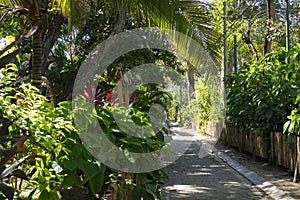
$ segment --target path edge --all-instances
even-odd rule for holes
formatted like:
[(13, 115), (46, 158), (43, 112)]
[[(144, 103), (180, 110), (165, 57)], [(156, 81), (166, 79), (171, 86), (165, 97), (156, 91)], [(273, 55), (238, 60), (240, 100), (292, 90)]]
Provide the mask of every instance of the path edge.
[[(211, 145), (211, 149), (212, 149), (214, 154), (219, 158), (226, 164), (237, 172), (242, 176), (249, 181), (259, 189), (275, 200), (296, 200), (285, 193), (285, 192), (262, 177), (255, 172), (250, 170), (233, 159), (228, 155), (222, 152), (215, 147)], [(206, 144), (209, 145), (211, 144)]]

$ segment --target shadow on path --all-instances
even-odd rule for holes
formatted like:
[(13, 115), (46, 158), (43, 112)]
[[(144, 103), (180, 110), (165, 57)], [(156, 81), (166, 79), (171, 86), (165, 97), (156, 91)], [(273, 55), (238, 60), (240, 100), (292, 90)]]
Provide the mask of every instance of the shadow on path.
[[(201, 142), (193, 142), (187, 151), (180, 158), (170, 165), (165, 168), (166, 173), (169, 175), (169, 180), (165, 184), (163, 190), (163, 199), (167, 200), (180, 199), (182, 200), (213, 199), (269, 199), (265, 197), (246, 180), (226, 165), (212, 154), (210, 154), (203, 158), (198, 157), (201, 145)], [(189, 134), (184, 134), (185, 138)]]

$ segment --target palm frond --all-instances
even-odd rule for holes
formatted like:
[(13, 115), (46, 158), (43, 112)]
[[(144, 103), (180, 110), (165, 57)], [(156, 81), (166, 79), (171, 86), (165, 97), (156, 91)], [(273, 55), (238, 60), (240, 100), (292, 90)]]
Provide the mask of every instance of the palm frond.
[(21, 0), (0, 0), (0, 5), (11, 7), (15, 6), (16, 5), (21, 5)]
[[(220, 65), (221, 61), (221, 55), (218, 48), (220, 43), (218, 32), (213, 29), (210, 24), (212, 15), (209, 10), (213, 8), (210, 4), (199, 1), (185, 0), (171, 0), (173, 1), (165, 0), (113, 0), (112, 5), (115, 11), (116, 16), (119, 12), (120, 5), (125, 4), (125, 7), (130, 14), (143, 19), (148, 22), (148, 26), (156, 26), (163, 29), (175, 30), (191, 37), (203, 46), (212, 58), (215, 64)], [(186, 48), (182, 42), (185, 40), (181, 40), (179, 44), (180, 48)], [(197, 59), (201, 59), (201, 55), (199, 55)]]
[(64, 16), (69, 19), (68, 20), (70, 29), (75, 25), (76, 26), (79, 28), (82, 28), (86, 21), (88, 14), (89, 13), (91, 8), (90, 6), (90, 2), (86, 0), (52, 0), (52, 7), (59, 7), (63, 15)]

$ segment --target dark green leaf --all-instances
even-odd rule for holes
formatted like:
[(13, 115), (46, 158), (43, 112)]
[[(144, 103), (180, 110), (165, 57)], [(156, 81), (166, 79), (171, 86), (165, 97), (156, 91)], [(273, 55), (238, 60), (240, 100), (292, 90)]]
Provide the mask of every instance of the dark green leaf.
[(270, 119), (273, 115), (273, 111), (271, 110), (267, 110), (267, 111), (264, 116), (266, 117), (264, 118)]
[(16, 169), (13, 173), (14, 176), (18, 178), (24, 179), (25, 180), (29, 180), (29, 179), (25, 173), (25, 172), (19, 169)]
[(152, 194), (151, 194), (143, 188), (141, 187), (137, 187), (133, 189), (132, 194), (132, 200), (139, 200), (143, 199), (148, 200), (153, 200), (155, 199)]
[(13, 200), (14, 194), (14, 190), (13, 188), (2, 183), (0, 185), (0, 191), (8, 198), (6, 199)]
[(90, 178), (89, 179), (89, 185), (93, 194), (99, 193), (99, 192), (103, 190), (104, 181), (105, 179), (104, 180), (105, 175), (103, 173), (99, 173), (94, 176)]
[(65, 176), (63, 181), (62, 182), (61, 186), (64, 188), (68, 188), (68, 187), (76, 185), (77, 186), (81, 186), (82, 181), (81, 180), (79, 176), (74, 172), (75, 173), (71, 172), (73, 173), (70, 173), (66, 176)]

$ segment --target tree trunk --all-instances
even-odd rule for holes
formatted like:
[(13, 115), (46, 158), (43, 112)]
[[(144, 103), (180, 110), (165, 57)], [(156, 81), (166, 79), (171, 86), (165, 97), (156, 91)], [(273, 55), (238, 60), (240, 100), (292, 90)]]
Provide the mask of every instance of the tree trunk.
[(195, 84), (194, 73), (193, 68), (191, 64), (188, 64), (188, 79), (189, 85), (188, 83), (189, 87), (188, 89), (189, 93), (188, 100), (191, 100), (193, 94), (195, 90)]
[[(35, 34), (33, 36), (32, 43), (33, 43), (32, 62), (31, 76), (32, 84), (38, 88), (40, 89), (41, 88), (42, 78), (42, 63), (43, 50), (42, 46), (43, 42), (43, 31), (41, 27), (39, 27)], [(40, 23), (40, 19), (36, 18), (35, 17), (36, 21), (33, 23)]]
[(242, 39), (248, 46), (251, 50), (257, 62), (259, 59), (259, 58), (257, 50), (254, 45), (251, 39), (251, 37), (252, 23), (250, 20), (248, 23), (248, 28), (247, 32), (242, 35)]
[(273, 24), (274, 26), (275, 20), (275, 11), (274, 0), (267, 0), (267, 8), (268, 16), (267, 29), (267, 33), (265, 37), (264, 52), (264, 54), (269, 53), (271, 51), (272, 39), (273, 32), (272, 29)]
[(39, 25), (37, 30), (33, 36), (32, 41), (32, 59), (31, 78), (32, 84), (41, 90), (42, 78), (43, 54), (43, 37), (45, 28), (47, 25), (46, 16), (47, 18), (47, 12), (48, 0), (31, 1), (26, 1), (28, 5), (26, 6), (28, 7), (30, 11), (30, 15), (33, 16), (31, 19), (32, 26)]
[(64, 17), (63, 17), (62, 13), (57, 13), (51, 20), (50, 24), (49, 22), (49, 27), (47, 31), (47, 34), (44, 35), (43, 42), (43, 58), (42, 70), (42, 74), (46, 74), (45, 73), (47, 70), (48, 65), (47, 63), (47, 59), (50, 53), (50, 52), (58, 38), (61, 34), (61, 28), (64, 21)]
[(38, 27), (32, 38), (32, 56), (31, 77), (31, 83), (39, 89), (41, 88), (42, 78), (42, 66), (43, 46), (43, 34), (42, 23), (42, 19), (41, 10), (42, 12), (41, 6), (43, 2), (39, 1), (30, 1), (28, 2), (26, 1), (28, 5), (26, 5), (30, 10), (30, 15), (32, 16), (31, 21), (31, 25), (34, 26), (38, 26)]
[(249, 49), (251, 49), (252, 52), (254, 56), (256, 61), (260, 60), (259, 59), (257, 50), (254, 45), (250, 37), (250, 31), (252, 30), (248, 29), (247, 33), (244, 33), (242, 37), (242, 40), (248, 45)]

